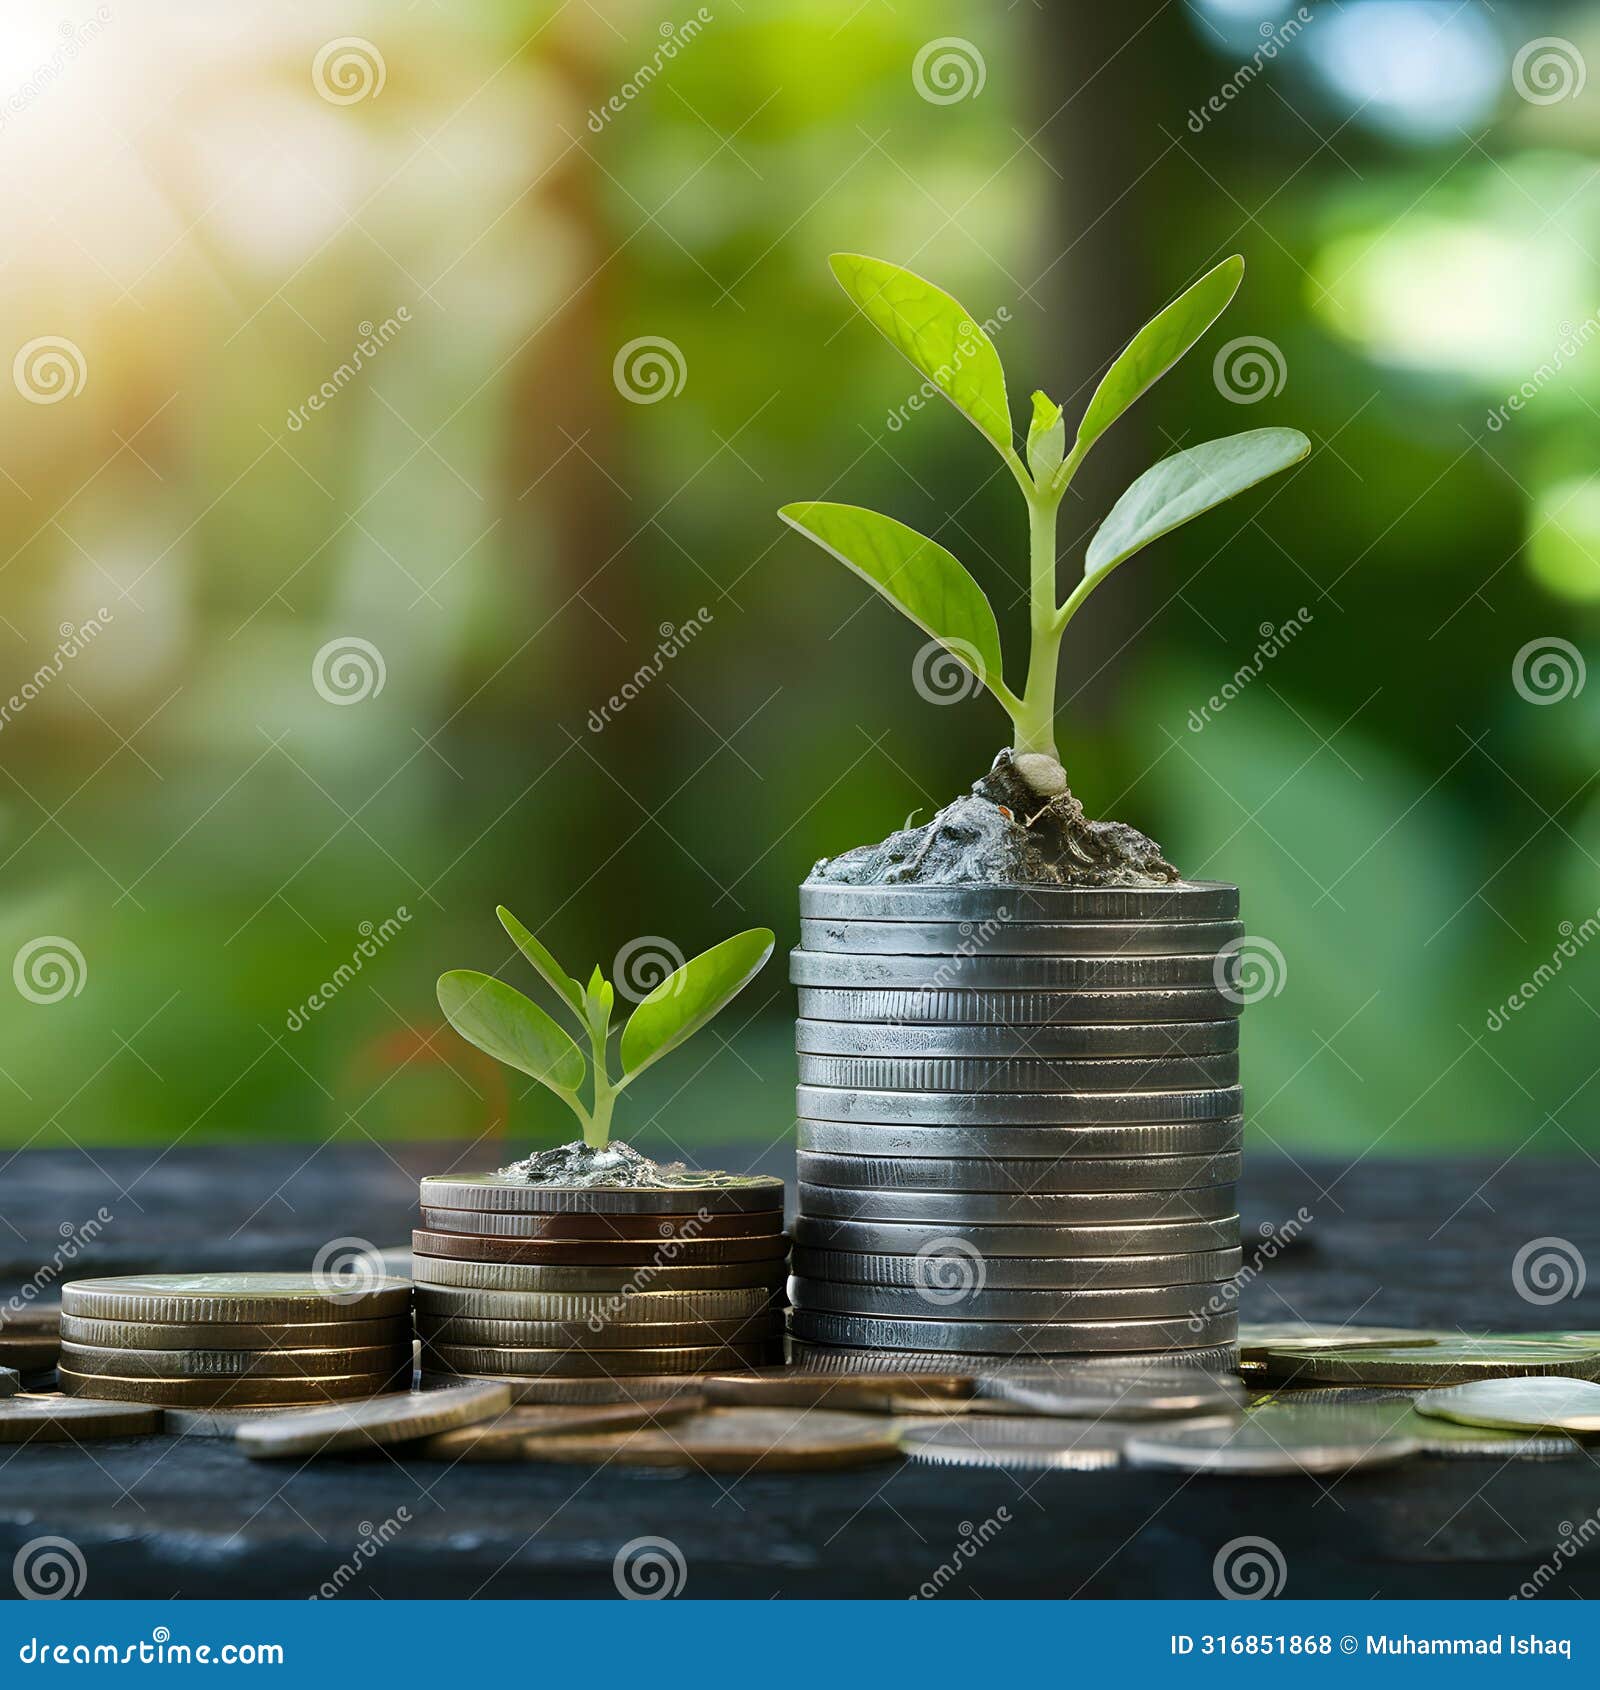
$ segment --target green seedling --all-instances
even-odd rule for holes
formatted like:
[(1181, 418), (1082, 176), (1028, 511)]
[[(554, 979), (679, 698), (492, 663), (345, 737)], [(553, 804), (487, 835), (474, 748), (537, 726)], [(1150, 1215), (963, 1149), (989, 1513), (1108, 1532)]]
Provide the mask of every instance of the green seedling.
[[(607, 1049), (616, 992), (596, 965), (586, 986), (567, 974), (547, 948), (502, 905), (496, 912), (505, 930), (580, 1027), (588, 1051), (538, 1004), (497, 978), (479, 971), (459, 970), (443, 973), (436, 987), (441, 1008), (455, 1030), (485, 1053), (529, 1075), (557, 1094), (579, 1118), (585, 1145), (598, 1150), (608, 1143), (615, 1100), (641, 1072), (680, 1045), (718, 1014), (757, 974), (771, 955), (775, 940), (770, 929), (754, 929), (733, 936), (682, 965), (640, 1000), (623, 1028), (619, 1042), (620, 1076), (613, 1078)], [(592, 1069), (589, 1104), (581, 1100)]]
[(794, 503), (781, 508), (780, 517), (858, 574), (970, 670), (1010, 716), (1017, 767), (1042, 792), (1065, 787), (1055, 740), (1058, 660), (1065, 630), (1090, 593), (1121, 564), (1155, 539), (1305, 457), (1310, 441), (1293, 428), (1260, 428), (1180, 450), (1147, 470), (1122, 494), (1090, 542), (1081, 579), (1058, 603), (1056, 527), (1061, 500), (1088, 452), (1109, 427), (1201, 338), (1229, 303), (1243, 276), (1243, 258), (1231, 256), (1203, 276), (1140, 330), (1105, 372), (1081, 419), (1069, 449), (1062, 407), (1035, 391), (1024, 457), (1016, 450), (1004, 372), (996, 348), (975, 318), (948, 294), (905, 268), (858, 254), (834, 254), (829, 263), (837, 280), (862, 313), (993, 446), (1010, 471), (1028, 504), (1031, 653), (1021, 694), (1005, 683), (997, 620), (987, 597), (963, 564), (942, 546), (890, 517), (856, 506), (823, 502)]

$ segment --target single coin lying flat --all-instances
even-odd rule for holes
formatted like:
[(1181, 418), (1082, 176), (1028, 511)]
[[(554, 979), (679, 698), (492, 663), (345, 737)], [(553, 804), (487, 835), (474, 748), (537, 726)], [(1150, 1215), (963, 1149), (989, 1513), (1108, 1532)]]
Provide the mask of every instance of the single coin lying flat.
[(1588, 1379), (1553, 1376), (1528, 1376), (1480, 1380), (1429, 1390), (1418, 1396), (1414, 1405), (1420, 1414), (1470, 1426), (1532, 1432), (1551, 1431), (1581, 1435), (1600, 1434), (1600, 1384)]
[(692, 1390), (678, 1396), (633, 1404), (533, 1405), (511, 1407), (494, 1418), (434, 1435), (409, 1452), (428, 1460), (517, 1461), (528, 1459), (530, 1439), (536, 1452), (539, 1440), (550, 1437), (589, 1434), (607, 1435), (685, 1420), (705, 1407), (705, 1398)]
[(1462, 1425), (1417, 1414), (1408, 1391), (1390, 1390), (1281, 1392), (1270, 1404), (1256, 1404), (1250, 1411), (1252, 1417), (1259, 1412), (1298, 1413), (1317, 1406), (1306, 1398), (1320, 1398), (1326, 1406), (1338, 1406), (1345, 1414), (1353, 1435), (1359, 1435), (1364, 1424), (1373, 1440), (1397, 1436), (1416, 1440), (1422, 1455), (1447, 1459), (1491, 1458), (1496, 1460), (1559, 1459), (1579, 1454), (1579, 1445), (1572, 1438), (1562, 1435), (1533, 1437), (1517, 1432)]
[(1442, 1337), (1426, 1346), (1373, 1346), (1331, 1350), (1269, 1350), (1265, 1361), (1269, 1376), (1288, 1376), (1325, 1383), (1429, 1387), (1513, 1376), (1566, 1375), (1589, 1380), (1600, 1374), (1600, 1349), (1580, 1341), (1491, 1335), (1480, 1338)]
[(980, 1376), (979, 1395), (1012, 1404), (1042, 1416), (1100, 1418), (1131, 1420), (1232, 1413), (1243, 1405), (1245, 1392), (1238, 1379), (1187, 1368), (1148, 1367), (1124, 1370), (1100, 1367), (1088, 1368), (1068, 1365), (1020, 1365)]
[(1285, 1352), (1306, 1349), (1329, 1351), (1346, 1348), (1418, 1346), (1432, 1344), (1440, 1338), (1458, 1336), (1430, 1331), (1339, 1323), (1290, 1321), (1273, 1323), (1241, 1323), (1238, 1338), (1241, 1361), (1262, 1361), (1270, 1351)]
[(146, 1435), (162, 1430), (162, 1415), (158, 1408), (130, 1404), (84, 1401), (64, 1396), (44, 1394), (19, 1394), (0, 1401), (0, 1443), (84, 1441)]
[(1213, 1420), (1180, 1423), (1129, 1432), (1125, 1448), (1127, 1458), (1133, 1465), (1241, 1475), (1328, 1474), (1396, 1462), (1421, 1453), (1419, 1440), (1373, 1419), (1373, 1408), (1321, 1406), (1301, 1408), (1276, 1407), (1257, 1410), (1237, 1421)]
[(1128, 1429), (1103, 1422), (973, 1415), (900, 1430), (900, 1452), (914, 1461), (942, 1465), (979, 1466), (1003, 1469), (1089, 1471), (1119, 1466)]
[(476, 1381), (440, 1389), (384, 1395), (361, 1401), (241, 1423), (236, 1434), (240, 1449), (255, 1459), (268, 1459), (353, 1450), (425, 1438), (498, 1415), (510, 1408), (511, 1394), (506, 1386)]

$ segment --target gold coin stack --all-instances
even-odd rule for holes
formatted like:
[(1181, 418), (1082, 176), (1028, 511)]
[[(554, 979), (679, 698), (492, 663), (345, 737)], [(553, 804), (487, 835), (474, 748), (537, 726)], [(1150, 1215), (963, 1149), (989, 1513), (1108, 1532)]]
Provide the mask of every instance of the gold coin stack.
[(497, 1175), (430, 1177), (421, 1182), (422, 1228), (413, 1236), (413, 1272), (423, 1369), (430, 1374), (494, 1379), (510, 1383), (519, 1402), (592, 1401), (661, 1393), (695, 1374), (747, 1369), (782, 1362), (783, 1285), (787, 1269), (782, 1180), (720, 1175), (703, 1183), (640, 1187), (539, 1186)]
[(402, 1279), (378, 1279), (348, 1288), (324, 1276), (274, 1273), (210, 1274), (105, 1278), (70, 1282), (62, 1288), (60, 1388), (71, 1395), (181, 1407), (241, 1408), (344, 1401), (409, 1387), (412, 1371), (411, 1286)]

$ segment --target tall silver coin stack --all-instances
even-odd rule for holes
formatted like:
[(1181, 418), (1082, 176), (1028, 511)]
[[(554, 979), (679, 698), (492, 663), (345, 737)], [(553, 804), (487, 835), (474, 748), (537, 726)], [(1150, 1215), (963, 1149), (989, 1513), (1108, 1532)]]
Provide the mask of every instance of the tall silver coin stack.
[(799, 987), (798, 1194), (789, 1318), (798, 1358), (825, 1364), (842, 1350), (928, 1356), (1158, 1355), (1219, 1366), (1233, 1359), (1237, 1330), (1233, 1283), (1241, 1262), (1236, 1195), (1242, 1133), (1238, 1062), (1238, 888), (1214, 882), (1181, 882), (1153, 889), (803, 885), (801, 945), (791, 955), (791, 979)]

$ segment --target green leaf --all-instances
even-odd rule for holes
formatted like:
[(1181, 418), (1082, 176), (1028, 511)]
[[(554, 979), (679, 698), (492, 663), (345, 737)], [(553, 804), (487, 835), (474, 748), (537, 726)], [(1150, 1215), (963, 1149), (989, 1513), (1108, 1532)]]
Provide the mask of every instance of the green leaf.
[(614, 988), (604, 978), (598, 964), (594, 968), (589, 983), (582, 993), (584, 1019), (588, 1027), (603, 1040), (609, 1027), (610, 1018), (615, 999)]
[(539, 973), (581, 1019), (583, 1015), (584, 997), (583, 989), (575, 979), (567, 974), (548, 949), (505, 906), (497, 906), (496, 913), (504, 929)]
[(1148, 389), (1187, 352), (1224, 311), (1240, 284), (1244, 267), (1242, 258), (1235, 254), (1216, 266), (1158, 314), (1137, 333), (1102, 378), (1080, 423), (1074, 451), (1080, 456)]
[(1061, 407), (1049, 399), (1043, 392), (1035, 391), (1032, 396), (1033, 413), (1027, 440), (1027, 463), (1036, 483), (1042, 484), (1050, 478), (1063, 461), (1065, 448), (1065, 426)]
[(1179, 451), (1148, 469), (1124, 492), (1090, 543), (1086, 559), (1086, 578), (1107, 572), (1156, 538), (1306, 457), (1311, 443), (1299, 430), (1263, 427)]
[(562, 1093), (576, 1093), (584, 1081), (588, 1066), (580, 1048), (552, 1017), (531, 1000), (494, 977), (476, 971), (460, 970), (442, 974), (437, 985), (438, 1000), (449, 1022), (462, 1037), (494, 1057)]
[(1013, 433), (1002, 366), (997, 351), (979, 322), (948, 294), (911, 271), (879, 259), (851, 253), (835, 253), (828, 260), (838, 282), (863, 313), (931, 383), (1003, 453), (1011, 450)]
[(760, 971), (770, 956), (776, 939), (769, 929), (753, 929), (728, 939), (689, 961), (664, 980), (639, 1003), (623, 1030), (619, 1055), (628, 1080), (680, 1044), (710, 1020)]
[(920, 628), (934, 637), (1005, 703), (1002, 654), (996, 617), (981, 588), (961, 563), (936, 542), (887, 516), (856, 506), (819, 502), (789, 504), (777, 512), (784, 522), (810, 538), (876, 588)]

